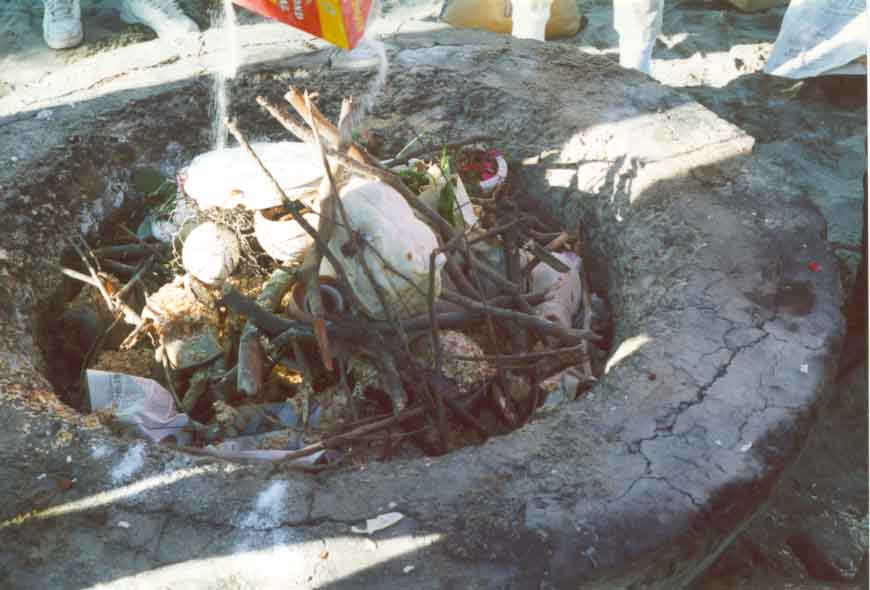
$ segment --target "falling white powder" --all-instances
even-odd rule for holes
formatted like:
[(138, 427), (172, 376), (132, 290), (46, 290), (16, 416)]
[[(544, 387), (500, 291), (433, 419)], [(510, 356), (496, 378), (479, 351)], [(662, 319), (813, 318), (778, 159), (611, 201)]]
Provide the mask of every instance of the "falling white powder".
[(358, 128), (375, 105), (384, 88), (389, 70), (389, 63), (385, 45), (368, 33), (360, 43), (359, 48), (363, 51), (373, 51), (377, 57), (378, 63), (376, 75), (371, 81), (364, 95), (359, 99), (355, 101), (353, 115), (354, 128)]
[(231, 0), (222, 0), (222, 10), (216, 10), (211, 14), (212, 27), (220, 31), (224, 41), (222, 55), (214, 73), (214, 79), (211, 110), (212, 120), (212, 144), (215, 149), (226, 149), (228, 131), (224, 120), (229, 114), (230, 110), (231, 92), (228, 81), (234, 79), (238, 71), (240, 63), (240, 45), (238, 37), (238, 26), (234, 8)]
[(145, 442), (140, 442), (130, 448), (113, 470), (111, 476), (114, 483), (119, 483), (127, 480), (137, 473), (143, 467), (145, 460)]

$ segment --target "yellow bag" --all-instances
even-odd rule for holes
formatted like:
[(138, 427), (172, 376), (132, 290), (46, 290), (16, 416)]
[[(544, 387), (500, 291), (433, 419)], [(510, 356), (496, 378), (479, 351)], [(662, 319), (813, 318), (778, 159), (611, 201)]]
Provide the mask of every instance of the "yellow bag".
[[(442, 20), (457, 28), (472, 28), (510, 34), (512, 30), (511, 12), (512, 12), (511, 0), (451, 0), (442, 15)], [(580, 28), (581, 22), (581, 16), (575, 0), (552, 0), (550, 18), (546, 27), (546, 39), (574, 36)]]

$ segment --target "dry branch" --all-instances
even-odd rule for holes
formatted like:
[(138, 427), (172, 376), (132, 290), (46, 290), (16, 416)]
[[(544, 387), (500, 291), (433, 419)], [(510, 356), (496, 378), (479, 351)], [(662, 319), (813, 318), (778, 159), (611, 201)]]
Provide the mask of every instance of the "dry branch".
[(567, 344), (576, 344), (586, 340), (600, 341), (600, 336), (589, 330), (580, 330), (569, 328), (565, 328), (553, 322), (521, 312), (497, 307), (489, 306), (452, 292), (444, 290), (441, 296), (446, 300), (471, 310), (491, 313), (493, 316), (517, 322), (534, 330), (544, 335), (553, 336)]
[[(255, 396), (259, 393), (264, 377), (264, 353), (259, 338), (259, 333), (255, 323), (249, 319), (245, 324), (239, 340), (237, 381), (237, 391), (249, 397)], [(277, 311), (283, 297), (290, 288), (293, 278), (293, 274), (284, 268), (280, 268), (273, 272), (258, 296), (256, 303), (262, 308), (271, 312)]]

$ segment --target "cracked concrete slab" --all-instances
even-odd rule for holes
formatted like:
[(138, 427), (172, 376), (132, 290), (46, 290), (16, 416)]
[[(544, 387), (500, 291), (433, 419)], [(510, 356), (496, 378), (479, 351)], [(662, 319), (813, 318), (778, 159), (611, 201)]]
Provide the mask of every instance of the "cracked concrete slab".
[[(99, 196), (109, 211), (117, 193), (136, 202), (127, 175), (106, 186), (112, 172), (165, 162), (170, 152), (189, 158), (206, 147), (208, 83), (198, 79), (137, 86), (97, 100), (83, 92), (75, 109), (58, 109), (49, 131), (28, 115), (0, 124), (0, 141), (45, 136), (23, 151), (18, 163), (0, 171), (1, 210), (11, 225), (0, 241), (9, 258), (0, 263), (0, 393), (0, 486), (11, 492), (30, 487), (42, 472), (75, 476), (72, 488), (54, 491), (37, 505), (25, 497), (0, 508), (0, 579), (17, 587), (259, 587), (392, 588), (396, 587), (527, 588), (678, 588), (693, 580), (763, 505), (784, 468), (793, 461), (830, 381), (842, 331), (836, 262), (824, 240), (825, 220), (788, 180), (750, 158), (753, 138), (693, 101), (603, 57), (495, 36), (452, 31), (394, 37), (388, 45), (394, 69), (370, 122), (399, 136), (414, 124), (453, 138), (483, 132), (504, 138), (508, 154), (521, 163), (520, 186), (534, 203), (569, 227), (583, 218), (600, 265), (593, 278), (608, 292), (615, 311), (615, 346), (636, 342), (584, 400), (543, 412), (525, 428), (481, 446), (423, 461), (398, 461), (312, 477), (279, 467), (229, 466), (146, 446), (136, 469), (115, 483), (112, 474), (133, 446), (90, 427), (53, 397), (34, 334), (39, 312), (60, 281), (45, 265), (60, 259), (60, 237)], [(364, 93), (370, 73), (332, 63), (322, 51), (246, 73), (235, 89), (242, 123), (267, 138), (283, 135), (252, 103), (255, 93), (277, 94), (302, 71), (304, 85), (321, 90), (321, 104), (332, 114), (345, 93)], [(351, 534), (351, 525), (394, 508), (407, 519), (369, 538)], [(58, 443), (58, 428), (71, 434)]]

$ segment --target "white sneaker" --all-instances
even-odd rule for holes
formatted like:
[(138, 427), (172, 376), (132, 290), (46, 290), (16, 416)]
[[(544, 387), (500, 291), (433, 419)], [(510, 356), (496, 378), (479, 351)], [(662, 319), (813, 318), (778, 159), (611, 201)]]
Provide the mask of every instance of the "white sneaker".
[(80, 5), (79, 0), (44, 0), (43, 36), (46, 43), (50, 48), (57, 49), (71, 48), (81, 43), (83, 36)]
[(174, 0), (121, 0), (121, 19), (127, 24), (140, 23), (154, 30), (159, 37), (172, 36), (180, 36), (191, 33), (199, 33), (199, 26), (183, 13)]

